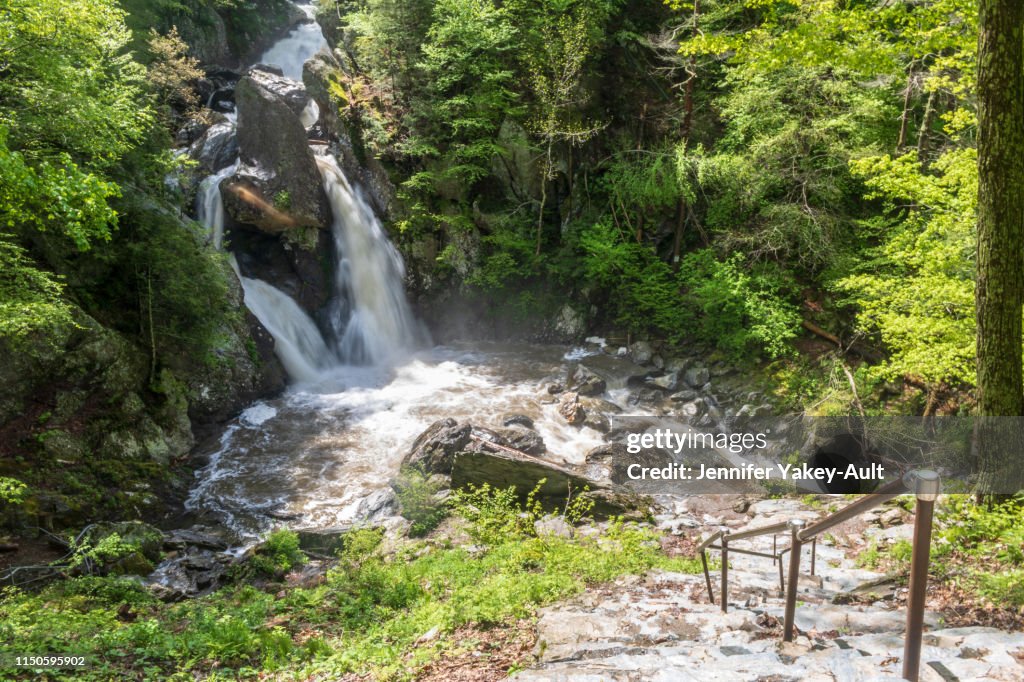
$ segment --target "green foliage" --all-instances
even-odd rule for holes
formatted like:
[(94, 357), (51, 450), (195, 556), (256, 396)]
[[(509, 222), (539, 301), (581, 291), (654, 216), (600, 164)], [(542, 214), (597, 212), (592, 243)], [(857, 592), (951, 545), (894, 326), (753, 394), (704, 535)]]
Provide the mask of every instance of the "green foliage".
[(124, 13), (113, 0), (10, 0), (0, 16), (0, 61), (4, 66), (0, 89), (0, 126), (9, 129), (11, 149), (23, 150), (33, 159), (53, 158), (67, 152), (75, 162), (91, 168), (107, 168), (131, 149), (143, 136), (151, 119), (151, 111), (141, 104), (145, 75), (144, 69), (121, 52), (131, 37), (123, 22)]
[[(408, 542), (386, 551), (381, 529), (358, 529), (346, 535), (337, 566), (329, 572), (323, 585), (311, 588), (285, 588), (275, 595), (244, 586), (178, 604), (159, 603), (135, 583), (115, 578), (75, 579), (54, 584), (35, 594), (8, 587), (0, 595), (0, 674), (13, 675), (11, 656), (29, 650), (89, 655), (91, 666), (73, 673), (52, 672), (53, 679), (105, 680), (138, 677), (149, 679), (237, 679), (272, 674), (283, 678), (317, 676), (334, 679), (352, 673), (383, 679), (410, 679), (421, 666), (464, 645), (455, 633), (465, 625), (500, 629), (514, 620), (531, 617), (540, 606), (627, 573), (642, 573), (653, 568), (699, 572), (697, 561), (666, 558), (660, 551), (657, 535), (650, 529), (614, 522), (598, 534), (569, 539), (524, 533), (494, 540), (483, 552), (439, 543)], [(519, 504), (502, 492), (476, 493), (471, 498), (502, 519)], [(429, 631), (438, 633), (435, 639), (421, 638)], [(121, 617), (127, 604), (130, 617)]]
[(893, 354), (879, 369), (883, 376), (913, 375), (931, 384), (974, 384), (974, 264), (977, 185), (977, 158), (974, 148), (943, 153), (927, 170), (912, 154), (893, 159), (888, 156), (861, 159), (852, 164), (854, 171), (867, 178), (871, 198), (881, 198), (893, 220), (883, 224), (882, 245), (857, 267), (857, 273), (837, 280), (836, 288), (851, 295), (849, 302), (858, 307), (858, 321), (864, 330), (878, 335)]
[(1015, 607), (1024, 606), (1024, 592), (1020, 578), (1024, 575), (1024, 528), (1020, 523), (1024, 501), (1020, 496), (1007, 500), (982, 504), (976, 504), (972, 496), (951, 494), (939, 508), (937, 542), (933, 543), (933, 556), (938, 556), (940, 577), (960, 582), (962, 586), (997, 605)]
[(609, 306), (616, 321), (633, 332), (652, 328), (679, 340), (692, 316), (680, 303), (680, 287), (669, 265), (658, 258), (651, 248), (626, 236), (610, 217), (582, 228), (577, 237), (582, 255), (580, 266), (585, 280), (610, 291)]
[(447, 515), (446, 503), (439, 496), (443, 483), (433, 480), (419, 468), (411, 467), (403, 467), (393, 484), (401, 509), (401, 515), (412, 523), (409, 532), (410, 537), (421, 537), (436, 528)]
[(739, 357), (753, 347), (759, 347), (772, 358), (790, 353), (789, 342), (797, 336), (801, 321), (800, 311), (790, 302), (795, 286), (776, 268), (766, 264), (747, 271), (740, 253), (727, 260), (718, 260), (710, 250), (692, 252), (684, 258), (680, 270), (680, 278), (687, 289), (687, 303), (696, 309), (697, 336)]
[(272, 532), (265, 539), (249, 562), (257, 571), (269, 575), (282, 575), (296, 567), (306, 563), (307, 559), (299, 546), (299, 536), (293, 531), (281, 528)]
[(11, 505), (16, 505), (23, 502), (27, 488), (25, 484), (16, 479), (8, 477), (0, 477), (0, 502)]
[(95, 542), (86, 541), (75, 547), (72, 555), (68, 563), (70, 568), (75, 569), (81, 568), (91, 573), (93, 565), (101, 567), (133, 555), (138, 549), (138, 545), (123, 540), (119, 534), (115, 532), (104, 536)]

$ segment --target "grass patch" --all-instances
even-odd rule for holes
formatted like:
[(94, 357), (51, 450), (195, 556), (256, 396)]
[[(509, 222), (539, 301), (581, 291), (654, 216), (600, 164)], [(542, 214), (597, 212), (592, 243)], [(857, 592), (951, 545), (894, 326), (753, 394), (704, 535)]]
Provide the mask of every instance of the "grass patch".
[(1024, 607), (1024, 507), (1024, 496), (1019, 495), (1013, 499), (989, 504), (976, 504), (970, 495), (949, 495), (939, 508), (937, 516), (938, 528), (932, 550), (933, 572), (941, 581), (954, 584), (984, 601), (1003, 607)]

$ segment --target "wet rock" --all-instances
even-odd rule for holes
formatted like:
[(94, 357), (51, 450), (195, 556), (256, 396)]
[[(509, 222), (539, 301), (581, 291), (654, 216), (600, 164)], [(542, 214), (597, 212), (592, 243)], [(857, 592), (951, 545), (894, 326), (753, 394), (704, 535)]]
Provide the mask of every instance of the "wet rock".
[(225, 119), (209, 127), (202, 136), (192, 143), (189, 149), (189, 156), (198, 162), (202, 173), (207, 175), (212, 174), (230, 165), (237, 159), (239, 152), (237, 138), (234, 125)]
[(259, 64), (249, 69), (246, 75), (253, 84), (284, 102), (296, 116), (300, 116), (311, 98), (302, 83), (283, 76), (281, 70), (277, 67), (263, 64)]
[(201, 596), (210, 593), (222, 584), (229, 565), (234, 562), (232, 556), (222, 553), (216, 553), (208, 549), (190, 548), (183, 554), (163, 562), (147, 578), (147, 583), (151, 592), (159, 599), (170, 602)]
[(696, 390), (688, 389), (683, 390), (671, 395), (670, 398), (673, 402), (686, 402), (694, 400), (700, 395)]
[(645, 383), (646, 386), (659, 390), (670, 392), (676, 391), (680, 385), (680, 379), (677, 372), (670, 372), (659, 376), (648, 379)]
[(548, 450), (542, 438), (536, 431), (526, 427), (516, 425), (495, 431), (496, 433), (504, 442), (508, 446), (525, 453), (538, 456), (543, 454)]
[(249, 71), (235, 89), (238, 109), (238, 138), (241, 166), (235, 175), (224, 180), (222, 188), (226, 211), (236, 221), (275, 234), (298, 228), (327, 228), (330, 223), (330, 210), (314, 155), (307, 143), (307, 133), (295, 109), (302, 100), (296, 94), (300, 84), (286, 88), (280, 85), (278, 76), (254, 69)]
[(198, 525), (187, 529), (178, 529), (167, 532), (163, 539), (163, 547), (168, 550), (174, 550), (179, 551), (184, 550), (189, 546), (220, 551), (226, 550), (230, 543), (223, 532), (213, 528)]
[(602, 394), (607, 389), (607, 383), (602, 377), (585, 366), (585, 365), (581, 364), (575, 367), (569, 385), (581, 396), (594, 396)]
[(705, 402), (702, 398), (698, 398), (689, 402), (683, 403), (676, 409), (676, 414), (681, 417), (692, 420), (702, 416), (707, 413), (707, 406)]
[(629, 394), (627, 398), (627, 403), (634, 406), (639, 405), (651, 406), (661, 401), (663, 397), (662, 391), (654, 389), (640, 389)]
[(654, 353), (650, 343), (643, 341), (637, 341), (629, 346), (629, 356), (632, 361), (639, 365), (645, 365), (651, 361)]
[(183, 126), (175, 133), (175, 146), (182, 147), (190, 145), (202, 136), (210, 125), (203, 120), (193, 118), (187, 120)]
[(686, 370), (684, 374), (684, 380), (687, 385), (695, 389), (699, 389), (709, 382), (710, 376), (709, 370), (703, 366), (694, 366)]
[(503, 426), (508, 427), (515, 425), (518, 426), (522, 426), (530, 429), (534, 428), (534, 423), (533, 419), (526, 415), (522, 414), (514, 414), (505, 415), (502, 419)]
[(472, 428), (470, 424), (458, 424), (454, 419), (448, 418), (436, 422), (429, 427), (415, 440), (403, 461), (403, 466), (413, 466), (421, 469), (427, 473), (451, 474), (454, 456), (469, 444)]
[(558, 413), (571, 425), (580, 425), (586, 420), (586, 412), (579, 399), (579, 394), (574, 392), (567, 392), (562, 395), (558, 405)]

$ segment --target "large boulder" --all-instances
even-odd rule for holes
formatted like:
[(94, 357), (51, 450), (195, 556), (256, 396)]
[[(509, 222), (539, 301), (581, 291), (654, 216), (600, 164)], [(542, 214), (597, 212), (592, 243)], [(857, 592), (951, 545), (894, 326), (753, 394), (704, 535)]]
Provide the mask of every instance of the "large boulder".
[(469, 485), (480, 486), (486, 484), (499, 489), (514, 487), (519, 495), (524, 497), (543, 480), (536, 499), (548, 509), (563, 509), (570, 494), (573, 498), (585, 494), (596, 502), (592, 512), (596, 517), (621, 514), (632, 510), (632, 505), (623, 503), (630, 497), (617, 494), (600, 482), (589, 479), (581, 473), (555, 464), (501, 450), (481, 448), (475, 451), (460, 452), (454, 459), (451, 478), (453, 490)]
[(226, 211), (238, 223), (252, 225), (264, 231), (276, 234), (303, 228), (326, 228), (330, 225), (331, 213), (315, 157), (308, 144), (307, 133), (299, 117), (308, 99), (302, 85), (267, 71), (252, 68), (237, 85), (235, 94), (238, 111), (238, 140), (241, 165), (237, 173), (223, 181), (222, 188)]
[(448, 475), (452, 473), (452, 465), (455, 455), (469, 445), (472, 428), (470, 424), (459, 424), (453, 419), (447, 418), (435, 422), (417, 437), (403, 461), (403, 467), (408, 466), (416, 467), (427, 473), (437, 473)]

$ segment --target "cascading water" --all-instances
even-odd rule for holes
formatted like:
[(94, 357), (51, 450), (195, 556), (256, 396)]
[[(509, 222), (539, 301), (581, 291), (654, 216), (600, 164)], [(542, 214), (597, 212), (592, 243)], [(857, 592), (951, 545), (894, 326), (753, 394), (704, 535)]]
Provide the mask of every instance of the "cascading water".
[(289, 376), (295, 381), (314, 382), (320, 379), (324, 368), (333, 357), (315, 323), (290, 296), (264, 281), (240, 276), (245, 296), (245, 304), (275, 339), (275, 351)]
[(240, 162), (236, 160), (234, 164), (223, 169), (203, 180), (199, 187), (197, 195), (197, 219), (208, 229), (212, 245), (218, 250), (222, 250), (225, 217), (224, 208), (220, 187), (222, 181), (236, 172)]
[[(283, 394), (254, 404), (226, 426), (218, 443), (201, 449), (199, 455), (209, 457), (209, 464), (200, 472), (186, 506), (197, 513), (209, 514), (250, 541), (285, 519), (290, 526), (325, 528), (394, 515), (390, 482), (412, 440), (436, 419), (449, 418), (500, 429), (507, 414), (526, 415), (547, 444), (547, 458), (557, 463), (584, 464), (586, 451), (606, 441), (595, 428), (570, 426), (560, 417), (547, 385), (565, 381), (566, 363), (590, 355), (564, 356), (565, 349), (549, 346), (475, 344), (470, 348), (422, 348), (427, 335), (411, 312), (403, 287), (404, 265), (369, 205), (330, 156), (320, 155), (317, 161), (332, 211), (337, 268), (332, 313), (326, 342), (317, 326), (293, 299), (269, 283), (240, 275), (247, 306), (275, 338), (275, 350), (295, 383)], [(260, 61), (281, 66), (285, 76), (301, 80), (303, 62), (324, 47), (322, 32), (314, 22), (297, 27), (262, 56)], [(212, 242), (219, 247), (223, 239), (224, 213), (219, 184), (231, 172), (226, 169), (203, 182), (196, 212), (210, 230)], [(609, 381), (607, 411), (636, 410), (627, 402), (626, 378), (636, 371), (625, 359), (609, 358), (607, 362), (623, 364), (620, 383)], [(299, 118), (307, 129), (314, 125), (319, 113), (312, 103)]]
[(301, 82), (304, 63), (310, 58), (322, 50), (330, 49), (321, 28), (314, 20), (314, 9), (311, 3), (298, 4), (298, 8), (307, 16), (309, 20), (294, 27), (287, 36), (271, 47), (261, 55), (259, 62), (280, 67), (284, 76)]
[(317, 159), (333, 215), (332, 231), (338, 256), (335, 297), (339, 300), (347, 302), (349, 314), (346, 321), (335, 315), (338, 354), (342, 361), (351, 364), (385, 364), (408, 354), (426, 335), (411, 311), (404, 290), (405, 268), (400, 254), (386, 236), (374, 212), (360, 194), (349, 182), (333, 157), (320, 155)]

